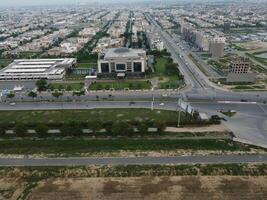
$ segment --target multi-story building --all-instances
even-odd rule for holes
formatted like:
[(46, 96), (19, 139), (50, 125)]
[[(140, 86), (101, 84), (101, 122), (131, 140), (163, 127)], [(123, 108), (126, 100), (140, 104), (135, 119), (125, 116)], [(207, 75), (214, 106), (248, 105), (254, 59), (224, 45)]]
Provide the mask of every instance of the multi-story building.
[(181, 26), (181, 30), (182, 38), (186, 41), (192, 44), (194, 44), (196, 39), (195, 30), (195, 29), (192, 25), (188, 24), (182, 24)]
[(219, 58), (224, 56), (224, 52), (225, 38), (221, 38), (217, 37), (218, 38), (214, 38), (210, 40), (209, 47), (209, 51), (213, 59), (214, 58)]
[(99, 54), (98, 65), (98, 73), (101, 74), (107, 74), (105, 75), (111, 74), (124, 75), (128, 74), (135, 75), (133, 74), (139, 75), (144, 73), (147, 68), (147, 64), (146, 51), (142, 49), (119, 48), (110, 48), (112, 49), (107, 49), (103, 52)]
[(243, 58), (239, 58), (234, 60), (231, 62), (231, 65), (228, 72), (231, 73), (248, 73), (250, 68), (250, 61), (247, 59)]
[(235, 58), (231, 63), (231, 65), (228, 72), (227, 78), (227, 82), (255, 82), (255, 77), (256, 77), (255, 73), (250, 72), (250, 63), (249, 59), (242, 58), (238, 57), (240, 58)]
[(196, 34), (196, 42), (195, 40), (196, 45), (199, 49), (201, 51), (208, 51), (209, 49), (209, 37), (203, 33), (198, 31), (194, 34)]
[(224, 22), (223, 31), (224, 33), (228, 33), (229, 32), (231, 27), (231, 23), (229, 22)]

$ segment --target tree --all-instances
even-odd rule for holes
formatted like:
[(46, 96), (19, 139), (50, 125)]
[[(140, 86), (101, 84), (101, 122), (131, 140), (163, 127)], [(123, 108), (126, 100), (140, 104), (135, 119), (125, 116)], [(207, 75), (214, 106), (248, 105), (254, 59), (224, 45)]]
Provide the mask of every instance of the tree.
[(81, 136), (82, 134), (83, 133), (81, 127), (80, 129), (80, 124), (75, 121), (70, 121), (66, 123), (61, 127), (61, 129), (60, 130), (62, 135), (65, 136)]
[(18, 123), (15, 125), (14, 131), (17, 136), (21, 137), (25, 137), (27, 133), (27, 128), (24, 124)]
[(7, 95), (7, 98), (11, 98), (10, 99), (15, 97), (15, 94), (13, 92), (9, 92)]
[(101, 130), (102, 126), (102, 123), (98, 121), (91, 121), (89, 124), (89, 129), (92, 130), (92, 131), (94, 134), (98, 132), (97, 131)]
[(55, 91), (57, 92), (52, 93), (52, 97), (53, 96), (56, 98), (58, 98), (64, 94), (59, 92)]
[(67, 91), (71, 91), (72, 90), (72, 86), (70, 85), (68, 85), (66, 89)]
[(4, 136), (6, 132), (6, 126), (4, 124), (0, 124), (0, 136)]
[(28, 96), (32, 98), (36, 98), (37, 97), (37, 93), (36, 93), (32, 91), (28, 93)]
[(49, 130), (48, 126), (47, 126), (43, 124), (38, 124), (35, 130), (39, 137), (47, 137), (48, 135), (48, 130)]
[(158, 131), (159, 132), (161, 132), (165, 130), (166, 128), (166, 124), (163, 122), (157, 122), (154, 124)]
[(36, 82), (37, 90), (40, 91), (45, 91), (47, 88), (47, 81), (45, 79), (41, 79), (37, 81)]
[(131, 125), (126, 122), (122, 121), (118, 122), (115, 122), (112, 127), (112, 134), (115, 135), (124, 135), (131, 134), (133, 131), (133, 129)]
[(103, 85), (102, 84), (98, 84), (97, 86), (97, 90), (102, 90), (103, 89)]
[(137, 124), (137, 129), (139, 133), (143, 135), (143, 134), (147, 133), (148, 129), (148, 127), (146, 123), (142, 122), (141, 122)]

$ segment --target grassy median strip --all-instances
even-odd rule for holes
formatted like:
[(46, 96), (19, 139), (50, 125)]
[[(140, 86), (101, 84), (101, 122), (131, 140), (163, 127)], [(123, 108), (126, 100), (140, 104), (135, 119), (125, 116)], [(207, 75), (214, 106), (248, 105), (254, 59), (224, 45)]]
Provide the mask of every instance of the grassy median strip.
[[(118, 120), (141, 121), (147, 121), (147, 120), (164, 122), (169, 123), (167, 122), (172, 122), (176, 123), (178, 114), (176, 111), (172, 111), (156, 110), (151, 111), (150, 109), (144, 109), (133, 108), (129, 109), (103, 109), (81, 110), (51, 110), (47, 111), (43, 110), (35, 111), (0, 111), (0, 119), (1, 123), (26, 123), (24, 124), (33, 123), (46, 123), (50, 122), (53, 123), (57, 123), (66, 122), (72, 120), (77, 120), (80, 122), (96, 121), (105, 122), (113, 122)], [(185, 120), (185, 116), (182, 112), (181, 121)]]
[(61, 140), (46, 139), (48, 140), (32, 140), (28, 139), (18, 140), (4, 140), (0, 141), (0, 152), (3, 154), (49, 154), (71, 156), (76, 156), (85, 153), (89, 154), (106, 153), (112, 153), (122, 151), (145, 151), (143, 152), (152, 151), (171, 151), (183, 149), (184, 150), (190, 149), (191, 150), (207, 150), (234, 151), (250, 151), (251, 147), (247, 145), (235, 142), (229, 139), (221, 140), (212, 139), (208, 139), (194, 140), (190, 139), (178, 140), (180, 139), (172, 140), (165, 139), (159, 140), (129, 139), (103, 140), (88, 140), (73, 138), (69, 139)]

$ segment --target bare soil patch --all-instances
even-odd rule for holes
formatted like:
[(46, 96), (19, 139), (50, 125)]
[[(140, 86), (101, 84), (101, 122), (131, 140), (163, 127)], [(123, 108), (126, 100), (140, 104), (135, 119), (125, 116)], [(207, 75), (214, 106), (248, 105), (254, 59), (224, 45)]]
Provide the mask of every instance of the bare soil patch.
[(206, 200), (210, 199), (219, 200), (249, 200), (253, 199), (262, 200), (267, 199), (267, 177), (261, 176), (257, 177), (239, 176), (238, 177), (226, 176), (175, 176), (173, 177), (142, 177), (112, 178), (71, 178), (67, 179), (61, 178), (54, 179), (49, 179), (40, 182), (37, 186), (29, 195), (27, 199), (32, 200), (36, 199), (41, 200), (59, 199), (64, 200), (79, 199), (83, 200), (84, 199), (88, 200), (95, 199), (103, 200), (128, 199), (151, 199), (155, 200), (159, 199), (198, 200)]

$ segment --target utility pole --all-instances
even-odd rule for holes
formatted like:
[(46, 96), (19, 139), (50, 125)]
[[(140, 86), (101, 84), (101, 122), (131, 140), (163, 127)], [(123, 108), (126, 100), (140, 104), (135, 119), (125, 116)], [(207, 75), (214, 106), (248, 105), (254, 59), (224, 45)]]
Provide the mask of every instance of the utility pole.
[(177, 126), (179, 129), (180, 125), (180, 121), (181, 109), (179, 107), (179, 102), (180, 100), (178, 96), (177, 109), (178, 113)]
[(180, 120), (181, 110), (179, 108), (178, 115), (178, 119), (177, 126), (179, 129), (180, 125)]

